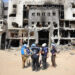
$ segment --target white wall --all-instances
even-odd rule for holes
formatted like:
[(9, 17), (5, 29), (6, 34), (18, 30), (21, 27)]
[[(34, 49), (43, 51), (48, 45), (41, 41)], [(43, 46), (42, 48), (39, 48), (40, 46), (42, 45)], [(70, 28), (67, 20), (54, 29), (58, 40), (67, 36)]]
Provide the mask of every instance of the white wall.
[(65, 18), (65, 20), (75, 20), (75, 17), (73, 17), (73, 13), (75, 12), (75, 8), (72, 8), (72, 3), (74, 3), (75, 1), (71, 0), (65, 0), (64, 6), (65, 10), (64, 8)]

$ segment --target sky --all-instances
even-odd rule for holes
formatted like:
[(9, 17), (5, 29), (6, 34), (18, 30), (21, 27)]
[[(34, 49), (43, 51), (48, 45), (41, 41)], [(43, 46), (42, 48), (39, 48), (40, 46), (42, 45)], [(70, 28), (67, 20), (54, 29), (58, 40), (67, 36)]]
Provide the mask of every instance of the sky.
[(4, 2), (8, 2), (8, 0), (3, 0)]

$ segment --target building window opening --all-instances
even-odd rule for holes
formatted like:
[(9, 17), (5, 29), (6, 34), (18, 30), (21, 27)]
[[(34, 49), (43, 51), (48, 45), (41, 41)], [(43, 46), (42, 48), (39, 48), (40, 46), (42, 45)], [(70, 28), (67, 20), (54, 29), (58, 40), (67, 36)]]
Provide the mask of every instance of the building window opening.
[(37, 13), (37, 16), (40, 16), (40, 13)]
[(15, 4), (14, 3), (13, 8), (17, 8), (17, 5)]
[(55, 39), (54, 42), (57, 43), (58, 43), (58, 39)]
[(18, 28), (18, 24), (16, 22), (12, 22), (12, 26)]
[(56, 16), (56, 14), (57, 13), (53, 12), (53, 16)]
[(34, 32), (30, 32), (30, 36), (34, 36)]
[(27, 6), (26, 8), (24, 4), (23, 9), (23, 16), (24, 20), (26, 17), (28, 20), (28, 12), (29, 12), (27, 8)]
[(32, 13), (32, 16), (35, 16), (35, 13)]
[(54, 27), (56, 28), (57, 27), (57, 23), (55, 22), (53, 22)]
[(55, 36), (53, 37), (58, 36), (58, 30), (54, 30), (53, 35)]
[(64, 21), (60, 21), (60, 27), (64, 27)]
[(2, 24), (2, 21), (0, 21), (0, 24)]
[(45, 27), (45, 22), (42, 22), (42, 26)]
[(48, 22), (48, 24), (49, 26), (51, 22)]
[(48, 13), (48, 16), (50, 16), (50, 13)]
[(34, 22), (31, 23), (34, 24)]
[(44, 13), (43, 11), (42, 16), (45, 16), (45, 12)]
[(71, 30), (73, 31), (70, 31), (70, 37), (71, 37), (75, 38), (75, 31)]
[(73, 2), (72, 4), (72, 8), (75, 8), (75, 4)]
[(62, 30), (60, 32), (61, 37), (68, 37), (68, 31)]
[(42, 27), (42, 23), (41, 25), (40, 22), (39, 23), (38, 21), (36, 26), (38, 27)]
[(60, 41), (60, 45), (65, 45), (69, 43), (69, 40), (65, 40), (61, 39)]
[(73, 17), (75, 17), (75, 13), (74, 12)]
[(65, 27), (69, 27), (69, 21), (65, 21)]

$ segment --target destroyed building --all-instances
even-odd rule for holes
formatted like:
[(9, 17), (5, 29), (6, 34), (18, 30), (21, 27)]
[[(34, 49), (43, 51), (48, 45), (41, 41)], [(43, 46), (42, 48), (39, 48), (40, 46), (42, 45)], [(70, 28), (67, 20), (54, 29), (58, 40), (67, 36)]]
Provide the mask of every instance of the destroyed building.
[(17, 47), (21, 46), (23, 42), (28, 42), (30, 44), (34, 43), (34, 42), (40, 45), (43, 43), (47, 43), (48, 46), (51, 42), (55, 42), (58, 45), (64, 45), (73, 43), (75, 40), (75, 1), (73, 0), (9, 0), (8, 19), (8, 25), (7, 38), (5, 39), (9, 40), (7, 42), (8, 45), (13, 47)]

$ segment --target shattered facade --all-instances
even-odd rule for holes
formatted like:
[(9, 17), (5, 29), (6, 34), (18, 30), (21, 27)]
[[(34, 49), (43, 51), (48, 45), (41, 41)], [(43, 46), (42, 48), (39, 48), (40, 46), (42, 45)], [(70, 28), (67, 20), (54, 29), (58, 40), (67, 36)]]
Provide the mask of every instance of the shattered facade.
[(45, 42), (46, 42), (48, 46), (51, 42), (55, 42), (58, 45), (72, 44), (75, 40), (75, 1), (73, 0), (9, 0), (9, 4), (8, 17), (8, 27), (7, 38), (8, 42), (7, 42), (9, 45), (17, 47), (22, 45), (23, 42), (28, 42), (29, 40), (29, 44), (32, 44), (34, 42), (40, 45)]

